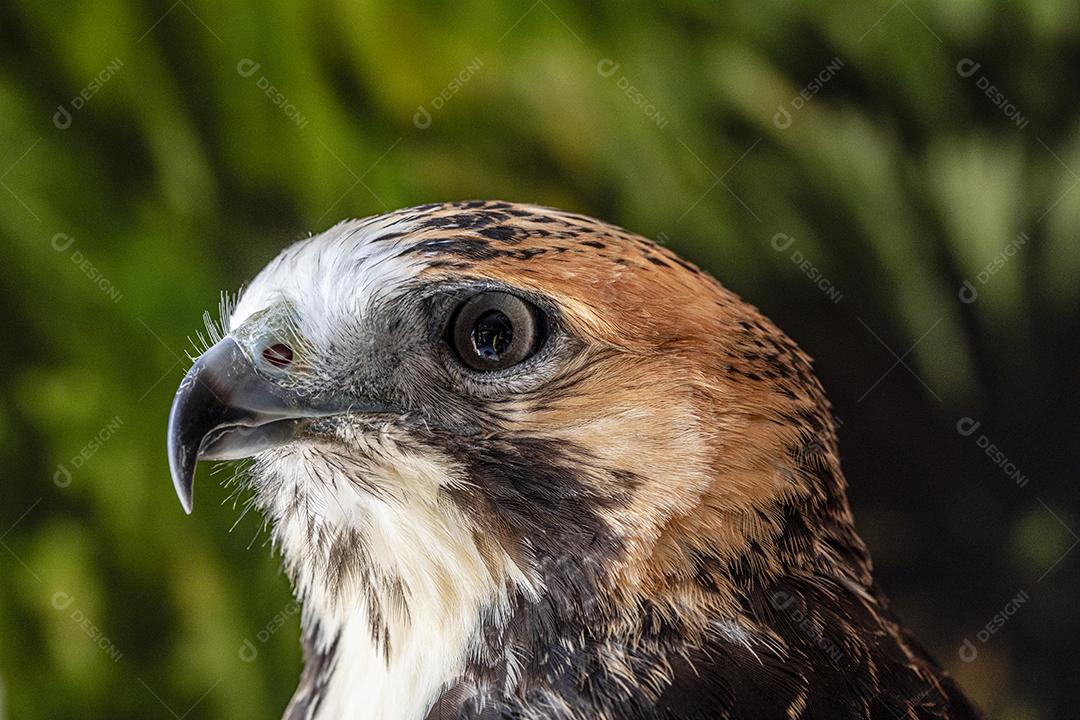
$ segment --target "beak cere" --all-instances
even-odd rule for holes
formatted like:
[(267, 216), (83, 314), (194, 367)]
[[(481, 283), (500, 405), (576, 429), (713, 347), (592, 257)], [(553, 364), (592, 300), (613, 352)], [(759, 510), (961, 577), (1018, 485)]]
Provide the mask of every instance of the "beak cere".
[(338, 403), (314, 403), (311, 399), (282, 387), (260, 373), (234, 339), (227, 336), (198, 358), (181, 383), (173, 401), (168, 422), (167, 441), (170, 469), (175, 489), (185, 511), (190, 514), (192, 509), (193, 478), (197, 461), (240, 459), (288, 442), (301, 432), (310, 418), (336, 414), (346, 409)]

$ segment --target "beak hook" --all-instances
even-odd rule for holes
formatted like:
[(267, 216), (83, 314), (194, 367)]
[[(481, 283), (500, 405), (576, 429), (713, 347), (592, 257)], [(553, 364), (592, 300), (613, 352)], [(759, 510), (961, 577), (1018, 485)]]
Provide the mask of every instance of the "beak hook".
[[(168, 420), (167, 449), (172, 480), (182, 507), (189, 515), (192, 511), (194, 474), (198, 460), (230, 460), (244, 458), (294, 441), (306, 430), (312, 419), (355, 412), (401, 414), (401, 408), (380, 401), (344, 396), (323, 396), (306, 394), (281, 385), (262, 373), (236, 339), (230, 335), (217, 342), (197, 359), (180, 384), (173, 401)], [(274, 352), (258, 356), (281, 372), (281, 351), (272, 345), (266, 348)]]
[(173, 485), (185, 512), (192, 513), (194, 468), (199, 460), (222, 460), (243, 458), (293, 439), (302, 429), (303, 419), (315, 414), (303, 406), (300, 397), (261, 375), (234, 339), (226, 336), (197, 359), (180, 384), (173, 401), (168, 420), (167, 448)]

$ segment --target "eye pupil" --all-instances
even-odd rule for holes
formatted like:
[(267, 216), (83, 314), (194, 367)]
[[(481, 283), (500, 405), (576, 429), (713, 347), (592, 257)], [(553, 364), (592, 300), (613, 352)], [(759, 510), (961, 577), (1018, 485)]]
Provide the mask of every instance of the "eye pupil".
[(530, 356), (539, 348), (542, 339), (535, 306), (512, 294), (498, 291), (478, 293), (460, 305), (447, 327), (447, 339), (462, 363), (472, 370), (480, 372), (495, 372), (514, 366)]
[(507, 316), (499, 310), (491, 310), (478, 317), (471, 331), (472, 344), (477, 354), (486, 359), (497, 360), (511, 347), (513, 340), (513, 325)]

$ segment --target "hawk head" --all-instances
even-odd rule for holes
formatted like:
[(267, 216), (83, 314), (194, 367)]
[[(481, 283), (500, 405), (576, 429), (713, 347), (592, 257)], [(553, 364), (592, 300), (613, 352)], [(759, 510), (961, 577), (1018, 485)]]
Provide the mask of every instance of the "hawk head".
[[(423, 718), (432, 707), (515, 712), (544, 707), (537, 717), (634, 717), (625, 708), (676, 707), (686, 663), (724, 651), (735, 667), (769, 658), (803, 657), (821, 642), (789, 638), (793, 606), (813, 618), (807, 586), (850, 599), (837, 616), (879, 612), (865, 549), (852, 528), (829, 408), (806, 355), (755, 309), (662, 246), (587, 216), (500, 201), (429, 205), (343, 224), (287, 248), (253, 280), (228, 318), (225, 336), (195, 362), (177, 394), (169, 421), (169, 453), (175, 487), (189, 512), (196, 460), (253, 457), (249, 480), (303, 608), (307, 668), (290, 710), (297, 717), (334, 716), (362, 706), (378, 717)], [(714, 665), (715, 685), (699, 696), (734, 704), (738, 673)], [(813, 631), (842, 647), (853, 664), (865, 654), (833, 627)], [(802, 686), (788, 673), (778, 707), (799, 701)]]

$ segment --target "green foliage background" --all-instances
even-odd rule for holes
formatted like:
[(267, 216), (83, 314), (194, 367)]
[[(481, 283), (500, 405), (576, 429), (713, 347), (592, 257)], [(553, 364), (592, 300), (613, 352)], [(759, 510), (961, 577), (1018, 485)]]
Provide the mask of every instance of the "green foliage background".
[[(0, 232), (3, 243), (4, 370), (0, 379), (0, 717), (275, 717), (283, 710), (298, 677), (297, 615), (256, 516), (242, 518), (228, 491), (202, 469), (193, 517), (182, 515), (168, 480), (164, 446), (165, 415), (206, 310), (215, 311), (219, 290), (237, 288), (287, 243), (346, 218), (439, 199), (494, 198), (539, 202), (593, 214), (668, 243), (766, 311), (810, 352), (836, 405), (852, 500), (884, 587), (915, 632), (995, 718), (1042, 719), (1075, 713), (1078, 564), (1077, 470), (1080, 229), (1080, 136), (1077, 131), (1080, 6), (1066, 0), (884, 0), (872, 2), (475, 2), (7, 3), (0, 10)], [(1029, 239), (983, 284), (977, 276), (1023, 231)], [(983, 642), (977, 635), (1022, 592), (1028, 598)], [(803, 258), (843, 296), (835, 303), (806, 274)], [(965, 278), (980, 291), (971, 305), (957, 297)], [(969, 438), (955, 430), (965, 416), (982, 423)], [(980, 447), (981, 435), (1001, 450), (1009, 466)], [(971, 663), (959, 657), (965, 637), (979, 650)], [(965, 58), (981, 64), (969, 78), (956, 69)], [(1011, 465), (1030, 480), (1022, 488), (1005, 474)], [(980, 84), (994, 84), (1009, 105), (987, 96)]]

